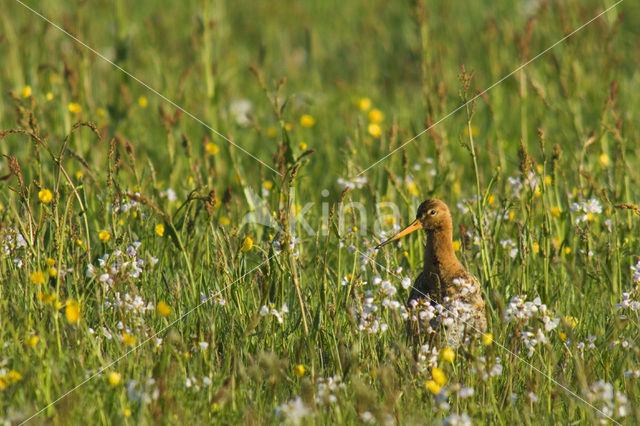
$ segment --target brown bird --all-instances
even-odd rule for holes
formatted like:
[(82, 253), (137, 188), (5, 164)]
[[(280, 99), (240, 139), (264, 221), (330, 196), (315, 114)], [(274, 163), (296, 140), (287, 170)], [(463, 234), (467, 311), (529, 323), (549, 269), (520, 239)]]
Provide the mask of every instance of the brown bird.
[(417, 211), (416, 220), (392, 237), (377, 246), (378, 248), (420, 229), (424, 229), (427, 236), (424, 258), (423, 271), (415, 281), (411, 290), (408, 302), (410, 308), (426, 309), (427, 313), (419, 316), (423, 321), (418, 321), (418, 331), (427, 329), (434, 333), (433, 327), (442, 324), (447, 342), (450, 346), (458, 346), (465, 338), (485, 332), (487, 327), (485, 308), (481, 286), (477, 278), (468, 272), (458, 260), (454, 251), (452, 241), (453, 226), (450, 211), (445, 203), (437, 199), (430, 199), (422, 202)]

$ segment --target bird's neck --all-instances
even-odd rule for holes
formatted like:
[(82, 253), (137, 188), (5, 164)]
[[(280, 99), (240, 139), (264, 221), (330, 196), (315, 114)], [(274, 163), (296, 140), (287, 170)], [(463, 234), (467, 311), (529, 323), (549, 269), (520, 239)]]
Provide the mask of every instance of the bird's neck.
[(452, 229), (448, 227), (432, 231), (426, 231), (427, 239), (424, 258), (424, 268), (425, 272), (434, 272), (440, 275), (444, 271), (453, 271), (462, 268), (454, 252), (452, 241)]

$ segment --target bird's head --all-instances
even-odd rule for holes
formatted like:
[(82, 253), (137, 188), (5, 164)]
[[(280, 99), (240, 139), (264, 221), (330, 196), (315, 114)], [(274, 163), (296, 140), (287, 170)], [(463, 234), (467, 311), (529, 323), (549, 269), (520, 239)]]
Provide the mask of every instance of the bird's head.
[(439, 231), (452, 228), (452, 224), (450, 212), (446, 204), (440, 200), (436, 199), (428, 199), (420, 204), (416, 215), (416, 219), (409, 225), (393, 236), (376, 247), (379, 248), (389, 243), (420, 229), (428, 231)]

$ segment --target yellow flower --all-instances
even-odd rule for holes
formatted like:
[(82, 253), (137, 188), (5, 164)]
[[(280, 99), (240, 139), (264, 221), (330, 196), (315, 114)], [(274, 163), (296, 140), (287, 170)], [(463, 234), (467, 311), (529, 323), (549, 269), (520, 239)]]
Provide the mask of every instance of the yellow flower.
[(68, 321), (72, 323), (77, 323), (80, 318), (80, 303), (72, 299), (66, 301), (65, 315)]
[(459, 194), (461, 191), (461, 185), (459, 181), (457, 181), (453, 183), (452, 187), (452, 191), (457, 194)]
[(126, 417), (130, 417), (132, 415), (132, 411), (128, 408), (125, 408), (123, 411), (123, 415)]
[(7, 376), (7, 377), (11, 383), (15, 383), (21, 380), (22, 378), (22, 374), (15, 370), (10, 370)]
[(419, 192), (417, 186), (415, 182), (411, 182), (407, 184), (407, 188), (410, 194), (416, 196), (420, 195), (419, 194)]
[(572, 316), (565, 316), (565, 320), (571, 329), (575, 328), (578, 322), (576, 318)]
[(47, 92), (46, 95), (46, 100), (50, 101), (53, 100), (54, 96), (52, 92)]
[(564, 253), (567, 255), (569, 255), (571, 252), (571, 248), (569, 247), (565, 247), (564, 249)]
[(55, 265), (56, 261), (55, 259), (48, 257), (45, 262), (47, 266), (51, 267)]
[(220, 149), (219, 149), (218, 145), (212, 142), (208, 142), (205, 146), (205, 148), (206, 152), (210, 155), (214, 155), (218, 154)]
[(543, 165), (539, 164), (536, 167), (538, 173), (541, 174), (543, 173), (544, 169)]
[(297, 377), (301, 377), (305, 375), (306, 370), (304, 366), (300, 364), (299, 364), (294, 367), (294, 373)]
[(450, 348), (445, 348), (441, 350), (440, 354), (440, 358), (444, 361), (449, 363), (453, 363), (454, 360), (456, 355), (454, 351)]
[(30, 274), (30, 278), (33, 283), (41, 285), (44, 284), (46, 279), (45, 274), (41, 271), (35, 271)]
[[(477, 126), (473, 125), (471, 125), (471, 134), (474, 138), (475, 137), (479, 134), (479, 130)], [(464, 129), (465, 136), (469, 137), (469, 129), (467, 125)]]
[(48, 270), (48, 275), (51, 277), (56, 277), (58, 274), (58, 270), (56, 268), (52, 267), (51, 266)]
[(32, 335), (25, 340), (24, 344), (30, 347), (33, 348), (38, 344), (40, 340), (38, 336), (36, 335)]
[(559, 217), (561, 215), (561, 211), (559, 207), (558, 206), (554, 206), (551, 210), (551, 215), (555, 217)]
[(435, 382), (440, 386), (444, 386), (446, 384), (447, 380), (446, 376), (443, 370), (437, 367), (433, 367), (431, 371), (432, 377)]
[(130, 335), (126, 333), (123, 333), (122, 338), (123, 343), (126, 345), (133, 345), (136, 343), (136, 339), (135, 336)]
[(309, 128), (314, 126), (316, 122), (315, 118), (310, 115), (306, 114), (302, 115), (300, 119), (300, 123), (302, 127)]
[(32, 93), (32, 91), (31, 86), (27, 85), (25, 86), (24, 86), (21, 92), (22, 97), (25, 98), (31, 97)]
[(83, 246), (84, 243), (82, 239), (78, 239), (77, 238), (76, 243), (78, 246)]
[(73, 102), (68, 104), (68, 109), (71, 113), (78, 114), (82, 111), (82, 107), (77, 103)]
[(249, 237), (245, 237), (242, 243), (241, 247), (241, 251), (243, 252), (247, 252), (252, 249), (253, 245), (253, 240)]
[(106, 242), (110, 240), (111, 236), (109, 232), (105, 230), (101, 230), (98, 236), (99, 238), (102, 242)]
[(307, 144), (304, 142), (300, 142), (299, 144), (299, 148), (304, 151), (305, 150), (307, 149)]
[(164, 235), (165, 229), (164, 225), (160, 223), (155, 225), (155, 233), (162, 237)]
[(545, 178), (545, 184), (550, 185), (552, 182), (552, 177), (550, 175), (546, 175)]
[(509, 213), (509, 219), (510, 221), (514, 220), (515, 216), (515, 211), (511, 210)]
[(227, 226), (230, 225), (231, 222), (229, 218), (225, 216), (221, 216), (219, 220), (219, 224), (223, 226)]
[(164, 301), (160, 301), (157, 305), (157, 310), (158, 314), (164, 317), (168, 316), (171, 314), (172, 310), (170, 306), (165, 302)]
[(276, 128), (272, 126), (267, 129), (267, 135), (272, 138), (276, 137), (278, 133)]
[(493, 336), (491, 333), (487, 333), (482, 335), (482, 340), (485, 345), (491, 345), (493, 341)]
[(264, 181), (262, 187), (268, 190), (272, 189), (273, 185), (273, 182), (269, 180), (265, 180), (267, 181)]
[(566, 333), (562, 332), (560, 332), (559, 331), (558, 336), (562, 341), (565, 341), (567, 337)]
[(293, 126), (289, 123), (286, 123), (285, 126), (285, 130), (287, 131), (291, 131), (292, 127)]
[(404, 251), (403, 254), (404, 257), (408, 257), (409, 255), (408, 251)]
[(4, 207), (0, 202), (0, 212), (2, 212), (4, 208)]
[(38, 299), (47, 304), (53, 304), (57, 302), (57, 297), (55, 294), (43, 293), (38, 293), (37, 296)]
[(381, 127), (378, 124), (372, 123), (368, 125), (367, 129), (369, 134), (374, 137), (378, 138), (382, 135), (382, 131)]
[(435, 395), (439, 394), (441, 389), (441, 386), (436, 383), (435, 381), (431, 380), (425, 382), (425, 384), (428, 391)]
[(138, 99), (138, 105), (142, 108), (146, 108), (148, 105), (148, 101), (146, 97), (144, 96), (140, 96)]
[(368, 114), (368, 119), (370, 122), (375, 124), (380, 123), (384, 120), (384, 114), (378, 109), (373, 108)]
[(81, 180), (82, 179), (84, 175), (82, 171), (77, 171), (79, 172), (76, 172), (75, 176), (77, 180)]
[(609, 154), (604, 153), (599, 156), (599, 161), (602, 166), (609, 166), (611, 163), (611, 161), (608, 155)]
[(368, 111), (371, 107), (372, 103), (370, 99), (367, 97), (361, 97), (357, 102), (358, 108), (362, 111)]
[(454, 251), (459, 251), (461, 247), (461, 244), (459, 240), (454, 240), (452, 243), (452, 244)]
[(105, 111), (103, 108), (97, 108), (96, 111), (97, 115), (100, 117), (104, 116), (106, 112)]
[(113, 371), (108, 376), (108, 382), (110, 386), (117, 386), (120, 382), (122, 377), (120, 373)]
[(538, 242), (534, 242), (533, 245), (532, 249), (535, 254), (539, 253), (539, 244)]
[(38, 197), (41, 202), (46, 204), (51, 202), (53, 199), (53, 193), (48, 189), (39, 190)]

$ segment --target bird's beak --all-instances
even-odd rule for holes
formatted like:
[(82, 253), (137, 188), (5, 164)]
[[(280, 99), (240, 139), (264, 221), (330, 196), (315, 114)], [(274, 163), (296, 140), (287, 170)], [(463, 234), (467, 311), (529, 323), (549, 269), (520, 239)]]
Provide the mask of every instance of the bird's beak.
[(376, 246), (376, 250), (390, 243), (391, 242), (401, 238), (409, 234), (422, 228), (421, 222), (417, 219), (392, 237)]

